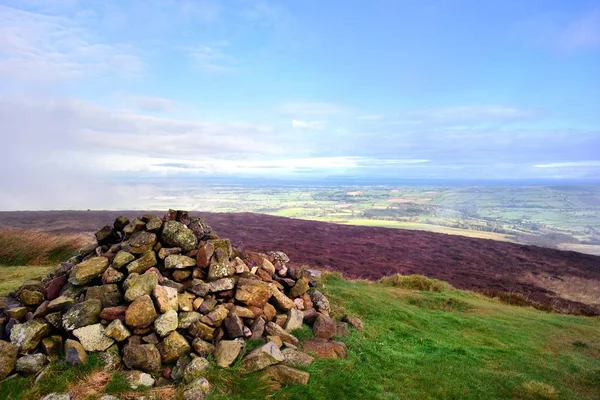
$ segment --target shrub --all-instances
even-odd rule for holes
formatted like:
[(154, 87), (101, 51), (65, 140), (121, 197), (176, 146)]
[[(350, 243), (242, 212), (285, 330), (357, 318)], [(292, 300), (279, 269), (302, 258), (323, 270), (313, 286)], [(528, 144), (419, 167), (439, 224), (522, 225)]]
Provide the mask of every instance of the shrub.
[(61, 262), (75, 254), (77, 250), (85, 244), (85, 240), (83, 236), (79, 235), (59, 235), (29, 230), (9, 229), (0, 230), (0, 265), (9, 266), (38, 265)]
[(408, 289), (415, 290), (438, 292), (443, 292), (448, 290), (452, 287), (447, 283), (436, 279), (432, 279), (422, 275), (417, 274), (411, 275), (394, 274), (394, 275), (382, 278), (377, 281), (377, 283), (388, 286), (400, 287)]
[(537, 381), (528, 381), (523, 384), (523, 388), (526, 396), (526, 398), (535, 399), (540, 399), (551, 400), (558, 399), (558, 395), (555, 388), (553, 386)]

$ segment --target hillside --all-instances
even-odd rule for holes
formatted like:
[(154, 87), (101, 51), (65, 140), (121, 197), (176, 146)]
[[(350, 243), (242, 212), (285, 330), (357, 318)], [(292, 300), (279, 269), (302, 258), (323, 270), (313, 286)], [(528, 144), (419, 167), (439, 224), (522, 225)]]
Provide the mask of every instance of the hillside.
[[(259, 373), (240, 375), (237, 366), (228, 371), (213, 367), (206, 376), (216, 387), (209, 399), (261, 399), (270, 394), (272, 399), (434, 399), (597, 399), (600, 395), (600, 324), (599, 319), (551, 314), (527, 308), (509, 306), (465, 292), (453, 290), (437, 293), (390, 286), (383, 283), (351, 282), (334, 275), (326, 278), (321, 287), (332, 303), (334, 317), (349, 313), (360, 316), (365, 324), (364, 332), (354, 331), (342, 340), (348, 345), (348, 357), (343, 360), (318, 360), (306, 369), (312, 375), (307, 386), (293, 385), (281, 387), (261, 378)], [(0, 383), (0, 399), (33, 399), (42, 394), (58, 391), (70, 391), (76, 400), (108, 392), (124, 398), (135, 398), (135, 393), (124, 394), (118, 372), (103, 372), (96, 361), (86, 368), (66, 370), (59, 364), (34, 386), (29, 378), (17, 378)], [(146, 392), (142, 395), (156, 394), (165, 399), (175, 398), (176, 391), (170, 386), (155, 392)], [(312, 333), (306, 329), (297, 335), (306, 340)]]
[[(393, 273), (420, 274), (446, 281), (459, 288), (482, 291), (492, 294), (517, 292), (544, 307), (565, 312), (599, 315), (600, 308), (600, 257), (578, 253), (510, 243), (429, 232), (334, 224), (247, 213), (230, 214), (212, 213), (200, 213), (215, 230), (230, 238), (236, 246), (258, 251), (279, 249), (287, 253), (295, 263), (311, 265), (339, 271), (352, 278), (376, 279)], [(0, 212), (0, 227), (34, 228), (59, 233), (93, 232), (98, 226), (108, 223), (121, 213), (134, 215), (138, 212), (119, 212), (101, 211), (79, 212), (66, 211), (62, 212)]]

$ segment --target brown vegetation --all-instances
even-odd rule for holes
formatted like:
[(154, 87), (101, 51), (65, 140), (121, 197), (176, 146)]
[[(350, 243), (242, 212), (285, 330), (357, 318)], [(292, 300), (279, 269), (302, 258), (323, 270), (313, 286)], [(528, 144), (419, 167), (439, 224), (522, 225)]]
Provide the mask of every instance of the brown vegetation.
[[(600, 257), (578, 253), (490, 240), (449, 235), (431, 232), (334, 224), (247, 213), (190, 213), (202, 215), (220, 235), (231, 238), (236, 246), (257, 251), (284, 250), (297, 264), (318, 266), (341, 272), (348, 277), (374, 280), (397, 273), (404, 275), (419, 274), (445, 281), (458, 288), (485, 292), (496, 297), (513, 298), (512, 302), (521, 302), (549, 309), (553, 307), (564, 312), (592, 315), (600, 315), (600, 307), (577, 297), (582, 287), (578, 285), (551, 286), (526, 279), (528, 273), (544, 276), (556, 276), (580, 279), (591, 286), (600, 280)], [(111, 221), (120, 214), (135, 215), (141, 212), (113, 211), (71, 212), (0, 212), (0, 226), (25, 228), (32, 227), (54, 232), (67, 233), (89, 232)]]

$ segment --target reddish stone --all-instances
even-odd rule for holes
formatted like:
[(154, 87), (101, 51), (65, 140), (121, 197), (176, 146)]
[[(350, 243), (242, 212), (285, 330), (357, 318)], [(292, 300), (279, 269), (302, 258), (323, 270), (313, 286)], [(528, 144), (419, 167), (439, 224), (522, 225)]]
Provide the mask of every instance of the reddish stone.
[(105, 320), (110, 321), (117, 319), (124, 321), (125, 317), (125, 313), (128, 307), (126, 306), (117, 306), (115, 307), (108, 307), (103, 309), (100, 314), (100, 318)]
[(313, 332), (315, 336), (320, 338), (329, 339), (333, 338), (336, 334), (337, 328), (336, 323), (329, 317), (322, 314), (318, 314), (316, 319), (313, 325)]
[(214, 252), (214, 246), (212, 242), (208, 242), (198, 248), (198, 251), (196, 257), (196, 262), (199, 267), (207, 267)]
[(318, 338), (314, 338), (313, 340), (309, 341), (303, 343), (303, 347), (304, 351), (310, 354), (312, 353), (316, 358), (325, 359), (332, 359), (345, 358), (347, 353), (347, 349), (344, 343), (335, 341), (327, 341), (326, 339)]
[(67, 275), (62, 275), (47, 282), (45, 286), (46, 292), (46, 300), (52, 300), (56, 299), (59, 295), (61, 290), (67, 282)]

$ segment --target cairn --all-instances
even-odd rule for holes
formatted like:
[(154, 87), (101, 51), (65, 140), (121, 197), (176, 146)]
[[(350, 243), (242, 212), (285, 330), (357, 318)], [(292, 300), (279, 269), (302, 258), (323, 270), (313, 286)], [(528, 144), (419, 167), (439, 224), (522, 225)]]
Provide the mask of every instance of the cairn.
[[(330, 305), (326, 297), (315, 288), (320, 271), (291, 266), (286, 254), (279, 251), (260, 253), (235, 249), (229, 239), (219, 238), (201, 218), (189, 216), (187, 212), (170, 210), (162, 219), (152, 214), (133, 219), (118, 217), (112, 226), (107, 225), (95, 234), (97, 242), (81, 249), (79, 255), (58, 266), (44, 279), (27, 281), (11, 295), (0, 297), (0, 381), (15, 371), (23, 375), (38, 374), (51, 361), (63, 360), (70, 365), (86, 363), (89, 352), (97, 352), (110, 368), (122, 368), (131, 387), (177, 382), (188, 385), (183, 398), (203, 399), (211, 386), (202, 375), (211, 366), (207, 358), (210, 354), (218, 367), (229, 368), (240, 356), (243, 370), (250, 372), (262, 370), (281, 383), (307, 384), (310, 375), (296, 367), (311, 364), (315, 358), (341, 358), (346, 356), (346, 345), (332, 338), (348, 333), (348, 325), (362, 330), (362, 321), (346, 316), (343, 322), (336, 322), (329, 316)], [(314, 339), (301, 343), (292, 333), (305, 324), (313, 328)], [(251, 351), (245, 351), (248, 340), (263, 342)]]

